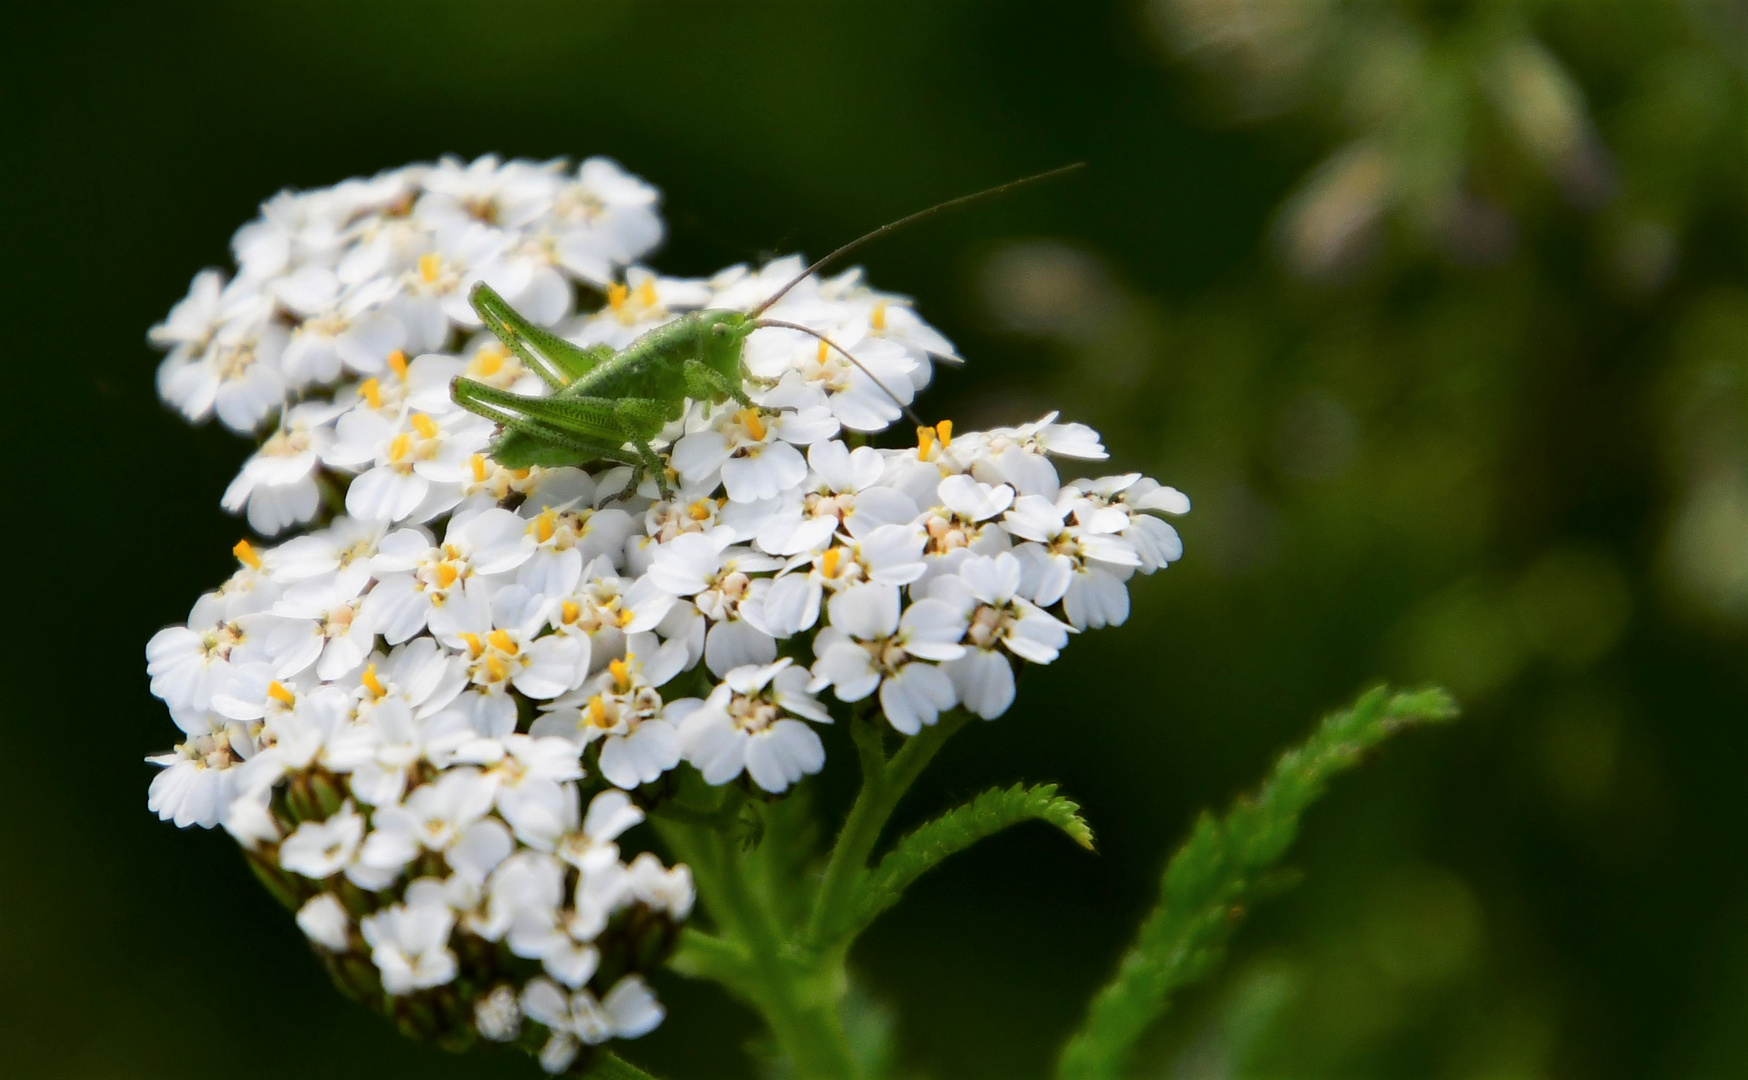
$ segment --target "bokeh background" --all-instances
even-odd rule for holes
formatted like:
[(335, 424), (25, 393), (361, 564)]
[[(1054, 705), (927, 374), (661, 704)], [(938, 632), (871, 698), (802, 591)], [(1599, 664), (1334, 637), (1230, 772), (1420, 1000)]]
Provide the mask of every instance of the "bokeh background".
[[(1468, 709), (1460, 726), (1403, 738), (1317, 809), (1296, 854), (1304, 885), (1256, 914), (1219, 979), (1185, 998), (1136, 1064), (1138, 1078), (1710, 1078), (1748, 1074), (1748, 243), (1748, 4), (1718, 0), (1159, 0), (775, 5), (171, 0), (154, 4), (38, 4), (8, 11), (0, 54), (7, 413), (5, 774), (0, 800), (0, 1074), (36, 1078), (532, 1077), (531, 1062), (415, 1047), (329, 989), (293, 924), (250, 879), (229, 838), (160, 825), (145, 810), (146, 754), (170, 745), (175, 729), (145, 688), (143, 642), (226, 574), (240, 525), (216, 505), (245, 448), (219, 430), (191, 430), (157, 404), (145, 334), (267, 195), (442, 154), (612, 155), (663, 188), (672, 237), (656, 265), (683, 274), (795, 249), (814, 253), (934, 200), (1076, 159), (1084, 174), (921, 225), (865, 252), (874, 282), (910, 294), (972, 361), (923, 398), (924, 411), (968, 425), (1028, 420), (1053, 407), (1102, 429), (1118, 468), (1144, 469), (1192, 495), (1183, 563), (1138, 585), (1134, 618), (1031, 675), (1012, 714), (958, 738), (907, 810), (913, 819), (994, 782), (1056, 779), (1083, 802), (1102, 842), (1091, 856), (1036, 828), (997, 839), (925, 881), (856, 954), (870, 996), (903, 1007), (897, 1037), (913, 1073), (941, 1078), (1039, 1077), (1148, 903), (1158, 870), (1198, 808), (1226, 803), (1317, 716), (1375, 678), (1448, 683)], [(667, 1077), (743, 1078), (750, 1016), (713, 991), (672, 982), (670, 1021), (630, 1055)]]

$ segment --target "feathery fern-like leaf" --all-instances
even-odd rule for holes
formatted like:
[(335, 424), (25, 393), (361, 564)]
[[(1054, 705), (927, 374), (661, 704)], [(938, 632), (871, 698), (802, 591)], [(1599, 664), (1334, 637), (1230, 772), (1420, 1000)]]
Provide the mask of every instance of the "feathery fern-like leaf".
[(1081, 1029), (1069, 1040), (1058, 1063), (1058, 1080), (1111, 1080), (1123, 1074), (1124, 1061), (1136, 1041), (1166, 1009), (1173, 993), (1201, 978), (1217, 965), (1244, 909), (1269, 889), (1270, 869), (1294, 840), (1302, 813), (1320, 797), (1332, 777), (1356, 764), (1364, 753), (1401, 728), (1455, 718), (1458, 708), (1442, 689), (1397, 694), (1378, 687), (1361, 696), (1351, 708), (1329, 716), (1302, 746), (1284, 754), (1259, 792), (1241, 799), (1222, 820), (1204, 812), (1164, 873), (1159, 904), (1149, 914), (1112, 980), (1095, 996)]
[(1079, 804), (1058, 795), (1056, 784), (1028, 786), (1017, 784), (1007, 789), (993, 789), (923, 825), (903, 838), (860, 883), (851, 919), (851, 932), (857, 932), (894, 904), (912, 883), (946, 858), (1010, 826), (1033, 819), (1056, 826), (1079, 845), (1090, 850), (1093, 846), (1092, 830), (1078, 814)]

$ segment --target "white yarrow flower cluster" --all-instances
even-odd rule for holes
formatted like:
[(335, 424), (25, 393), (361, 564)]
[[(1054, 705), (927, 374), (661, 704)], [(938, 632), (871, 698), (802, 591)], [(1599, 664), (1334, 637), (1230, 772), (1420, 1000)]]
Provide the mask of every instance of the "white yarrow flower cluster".
[(1182, 494), (1136, 474), (1064, 482), (1056, 462), (1106, 457), (1096, 432), (1052, 415), (1020, 427), (954, 434), (947, 422), (919, 430), (917, 447), (885, 450), (861, 443), (896, 420), (954, 348), (899, 297), (868, 289), (857, 271), (801, 281), (767, 315), (827, 335), (861, 363), (796, 330), (762, 328), (744, 347), (751, 408), (692, 406), (659, 440), (670, 490), (611, 463), (509, 470), (490, 458), (493, 424), (453, 404), (448, 383), (460, 375), (521, 394), (547, 393), (545, 384), (478, 324), (467, 290), (484, 281), (527, 317), (576, 343), (616, 348), (690, 309), (757, 307), (803, 269), (799, 256), (698, 280), (666, 279), (636, 264), (663, 236), (655, 190), (606, 159), (541, 164), (488, 158), (423, 165), (272, 200), (235, 238), (236, 276), (205, 270), (151, 339), (166, 350), (159, 392), (192, 421), (210, 417), (262, 441), (222, 500), (263, 536), (298, 530), (276, 545), (240, 541), (236, 574), (146, 648), (151, 686), (184, 734), (150, 787), (149, 806), (167, 821), (230, 830), (340, 980), (393, 1001), (404, 1026), (524, 1045), (552, 1072), (584, 1067), (588, 1047), (649, 1032), (664, 1015), (642, 975), (693, 906), (689, 873), (646, 854), (623, 860), (618, 842), (664, 796), (675, 769), (777, 795), (825, 765), (821, 726), (873, 705), (896, 733), (912, 736), (954, 708), (993, 720), (1011, 706), (1019, 666), (1051, 663), (1073, 634), (1126, 619), (1130, 575), (1158, 571), (1182, 553), (1169, 517), (1189, 509)]

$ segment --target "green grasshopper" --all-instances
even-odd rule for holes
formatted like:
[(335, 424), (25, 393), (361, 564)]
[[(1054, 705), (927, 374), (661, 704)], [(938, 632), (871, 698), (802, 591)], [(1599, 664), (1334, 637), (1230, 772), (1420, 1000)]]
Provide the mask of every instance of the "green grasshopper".
[(850, 353), (810, 327), (760, 317), (795, 286), (830, 263), (880, 236), (937, 212), (1067, 172), (1080, 166), (1071, 165), (949, 200), (877, 228), (813, 263), (749, 312), (715, 309), (691, 311), (644, 333), (616, 354), (608, 345), (581, 348), (528, 321), (486, 284), (475, 285), (468, 298), (486, 326), (555, 392), (547, 397), (522, 396), (459, 377), (450, 390), (456, 404), (501, 425), (490, 454), (504, 467), (581, 465), (598, 459), (633, 465), (633, 487), (646, 472), (655, 478), (663, 498), (671, 497), (665, 468), (650, 444), (669, 423), (682, 417), (688, 399), (719, 405), (731, 400), (748, 409), (754, 406), (744, 387), (748, 376), (742, 357), (744, 342), (754, 331), (772, 326), (813, 335), (861, 369), (920, 427), (922, 421)]

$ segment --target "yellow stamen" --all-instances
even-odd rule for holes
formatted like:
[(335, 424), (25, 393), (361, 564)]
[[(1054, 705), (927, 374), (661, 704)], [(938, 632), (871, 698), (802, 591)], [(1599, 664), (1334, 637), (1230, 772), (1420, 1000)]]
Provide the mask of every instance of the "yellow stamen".
[(630, 655), (625, 659), (615, 659), (609, 663), (609, 670), (618, 688), (621, 693), (628, 691), (631, 686), (629, 663)]
[(510, 655), (515, 655), (519, 650), (517, 645), (504, 629), (498, 629), (490, 632), (487, 637), (488, 642), (496, 649)]
[(918, 458), (922, 461), (929, 460), (935, 441), (935, 433), (933, 428), (926, 426), (919, 426), (917, 430), (918, 444)]
[(399, 378), (406, 379), (408, 369), (408, 360), (404, 351), (397, 349), (388, 354), (387, 363)]
[(696, 521), (703, 521), (709, 518), (713, 509), (706, 501), (701, 499), (689, 505), (687, 513), (689, 517)]
[(483, 347), (476, 353), (472, 366), (474, 373), (488, 378), (496, 374), (502, 367), (508, 356), (508, 352), (498, 345), (488, 345)]
[(887, 302), (883, 300), (877, 303), (870, 314), (870, 325), (872, 330), (876, 332), (883, 332), (886, 328), (886, 322)]
[(361, 683), (375, 698), (382, 698), (388, 692), (376, 674), (376, 664), (369, 664), (361, 675)]
[(637, 303), (645, 307), (655, 307), (658, 303), (658, 299), (652, 280), (645, 280), (639, 287), (636, 294)]
[(579, 605), (572, 601), (566, 600), (561, 603), (561, 615), (563, 623), (567, 625), (573, 624), (580, 618), (581, 610)]
[(842, 548), (833, 547), (828, 549), (821, 555), (820, 568), (824, 577), (831, 578), (835, 577), (838, 564), (842, 555)]
[(440, 588), (447, 589), (453, 585), (459, 576), (459, 570), (450, 562), (445, 561), (437, 564), (436, 571), (437, 580)]
[(495, 682), (503, 682), (509, 674), (507, 665), (496, 655), (486, 657), (485, 664), (488, 677)]
[(824, 340), (818, 342), (817, 353), (817, 362), (820, 366), (826, 364), (828, 359), (828, 351), (829, 347)]
[(511, 474), (513, 478), (519, 481), (527, 479), (532, 473), (532, 468), (523, 468), (512, 470)]
[(625, 285), (618, 283), (609, 284), (607, 292), (607, 298), (609, 306), (615, 312), (621, 311), (625, 305), (629, 292)]
[(757, 409), (742, 409), (737, 414), (737, 418), (747, 430), (754, 440), (761, 441), (766, 437), (766, 430)]
[(407, 456), (411, 447), (411, 433), (402, 432), (394, 437), (389, 448), (388, 455), (390, 462), (398, 462)]
[(440, 255), (433, 252), (421, 256), (418, 261), (418, 270), (423, 281), (427, 284), (434, 283), (440, 274), (442, 267), (442, 260)]
[(589, 701), (587, 706), (589, 723), (596, 727), (607, 727), (607, 722), (605, 705), (601, 695), (595, 695)]
[(382, 408), (382, 400), (379, 380), (373, 377), (363, 381), (358, 388), (358, 392), (372, 410)]
[(427, 414), (413, 413), (410, 418), (410, 422), (419, 435), (426, 439), (432, 439), (438, 436), (439, 430), (437, 423)]
[(533, 524), (533, 531), (538, 543), (545, 543), (551, 540), (556, 530), (557, 514), (549, 508), (544, 510), (538, 515)]
[(259, 569), (262, 565), (262, 561), (259, 555), (247, 540), (243, 539), (238, 541), (231, 550), (233, 555), (241, 562), (252, 568)]
[(475, 659), (479, 658), (485, 650), (478, 636), (472, 633), (463, 632), (458, 635), (468, 647), (471, 657)]
[(622, 629), (628, 626), (635, 618), (635, 612), (630, 609), (624, 609), (619, 612), (617, 619), (618, 625)]
[(482, 483), (486, 480), (487, 474), (485, 454), (475, 453), (470, 458), (470, 464), (473, 478), (476, 483)]
[(951, 420), (945, 419), (935, 424), (935, 430), (943, 448), (949, 447), (951, 443), (953, 424)]
[(287, 706), (295, 705), (295, 695), (279, 682), (275, 680), (270, 682), (267, 691), (269, 697)]

